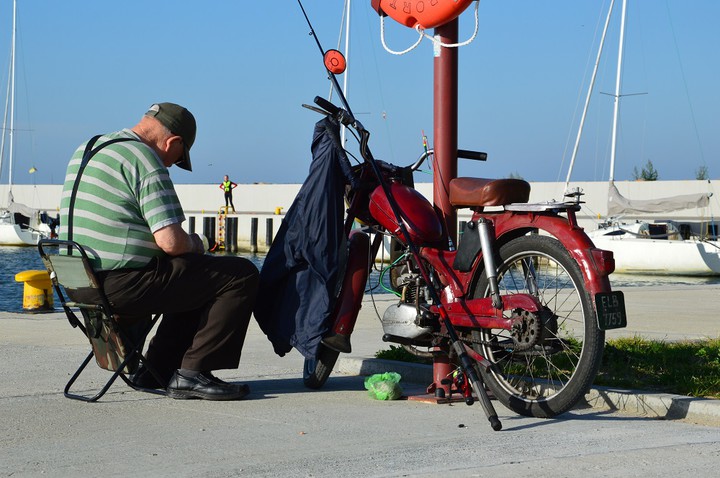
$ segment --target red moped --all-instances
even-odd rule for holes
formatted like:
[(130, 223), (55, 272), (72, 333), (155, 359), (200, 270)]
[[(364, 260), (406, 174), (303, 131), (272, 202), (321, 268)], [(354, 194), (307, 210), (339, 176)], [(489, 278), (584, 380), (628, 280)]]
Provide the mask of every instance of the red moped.
[[(449, 182), (448, 199), (453, 208), (473, 211), (456, 246), (436, 209), (414, 188), (413, 174), (433, 153), (427, 150), (412, 166), (400, 167), (374, 159), (369, 147), (370, 134), (353, 115), (335, 76), (344, 70), (345, 60), (337, 50), (323, 50), (306, 14), (305, 18), (324, 58), (328, 74), (343, 107), (316, 96), (315, 106), (303, 105), (343, 125), (358, 139), (360, 160), (345, 181), (346, 211), (343, 230), (346, 244), (344, 266), (331, 305), (329, 332), (324, 334), (314, 357), (304, 360), (304, 385), (316, 389), (324, 386), (340, 353), (351, 351), (350, 339), (366, 289), (369, 273), (381, 248), (388, 243), (390, 264), (383, 269), (398, 300), (382, 314), (383, 341), (401, 344), (413, 353), (433, 356), (436, 380), (427, 390), (439, 397), (458, 390), (469, 405), (479, 400), (494, 431), (503, 428), (489, 398), (488, 389), (505, 407), (526, 416), (552, 417), (571, 409), (591, 386), (600, 366), (606, 330), (627, 326), (622, 292), (612, 291), (608, 277), (614, 270), (613, 252), (597, 249), (577, 222), (581, 192), (573, 192), (562, 202), (528, 203), (531, 185), (520, 179), (455, 178)], [(485, 161), (485, 153), (459, 150), (458, 157)], [(454, 19), (470, 2), (455, 5), (445, 1)], [(335, 148), (345, 157), (345, 145), (336, 140)], [(448, 370), (447, 377), (437, 381), (437, 370)]]
[[(370, 134), (350, 112), (316, 96), (315, 106), (305, 106), (335, 119), (358, 134), (362, 162), (353, 168), (360, 185), (346, 190), (347, 213), (344, 226), (347, 237), (347, 262), (332, 316), (332, 331), (323, 338), (317, 357), (305, 361), (304, 384), (311, 388), (320, 388), (328, 378), (340, 353), (350, 351), (350, 338), (365, 291), (368, 276), (380, 248), (391, 239), (390, 265), (383, 269), (398, 300), (381, 317), (385, 341), (400, 344), (417, 353), (426, 353), (457, 366), (458, 372), (451, 375), (449, 389), (461, 391), (469, 404), (479, 399), (494, 430), (502, 427), (486, 391), (486, 386), (503, 405), (522, 415), (551, 418), (572, 408), (591, 386), (600, 365), (606, 330), (627, 325), (622, 292), (611, 290), (608, 276), (614, 269), (612, 252), (595, 248), (576, 220), (581, 192), (574, 193), (564, 202), (528, 203), (530, 184), (518, 179), (455, 178), (450, 182), (449, 199), (453, 207), (473, 210), (456, 249), (433, 206), (413, 186), (412, 174), (433, 152), (428, 150), (412, 166), (400, 167), (375, 160), (368, 146)], [(487, 156), (483, 153), (460, 150), (458, 157), (484, 160)], [(428, 391), (441, 395), (446, 391), (434, 383)]]

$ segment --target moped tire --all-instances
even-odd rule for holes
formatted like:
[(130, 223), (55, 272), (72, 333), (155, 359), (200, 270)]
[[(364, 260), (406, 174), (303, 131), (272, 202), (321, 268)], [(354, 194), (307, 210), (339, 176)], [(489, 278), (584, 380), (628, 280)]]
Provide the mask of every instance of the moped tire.
[(333, 369), (338, 358), (340, 352), (331, 349), (320, 343), (316, 358), (312, 359), (305, 358), (303, 370), (303, 382), (306, 387), (312, 389), (319, 389), (325, 384)]
[[(572, 408), (591, 387), (601, 363), (605, 334), (597, 327), (592, 299), (586, 288), (580, 267), (558, 240), (552, 237), (536, 235), (527, 235), (512, 240), (500, 247), (496, 259), (500, 294), (534, 293), (546, 308), (535, 319), (533, 335), (540, 335), (528, 345), (517, 342), (518, 330), (514, 339), (509, 330), (499, 329), (480, 329), (472, 331), (473, 347), (493, 364), (490, 368), (478, 367), (486, 385), (503, 405), (521, 415), (545, 418), (557, 416)], [(488, 282), (484, 271), (475, 285), (474, 297), (484, 297), (490, 294)]]

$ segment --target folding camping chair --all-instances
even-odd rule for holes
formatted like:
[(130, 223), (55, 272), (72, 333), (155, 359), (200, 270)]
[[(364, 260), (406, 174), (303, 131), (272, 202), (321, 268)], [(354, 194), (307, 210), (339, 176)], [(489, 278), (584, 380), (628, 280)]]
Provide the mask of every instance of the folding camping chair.
[[(91, 345), (91, 351), (65, 386), (64, 395), (68, 398), (92, 402), (101, 398), (119, 376), (132, 389), (165, 395), (165, 391), (140, 387), (131, 381), (129, 376), (136, 372), (141, 362), (155, 378), (160, 380), (160, 375), (147, 362), (142, 352), (146, 337), (162, 314), (141, 319), (120, 321), (108, 300), (102, 286), (84, 248), (77, 242), (45, 239), (38, 242), (38, 250), (42, 260), (49, 273), (52, 285), (71, 325), (80, 329), (89, 340)], [(99, 392), (92, 396), (82, 395), (70, 392), (71, 388), (91, 360), (94, 356), (99, 367), (114, 372)], [(71, 300), (74, 296), (83, 298), (82, 302)], [(75, 310), (80, 312), (82, 320), (77, 317)]]

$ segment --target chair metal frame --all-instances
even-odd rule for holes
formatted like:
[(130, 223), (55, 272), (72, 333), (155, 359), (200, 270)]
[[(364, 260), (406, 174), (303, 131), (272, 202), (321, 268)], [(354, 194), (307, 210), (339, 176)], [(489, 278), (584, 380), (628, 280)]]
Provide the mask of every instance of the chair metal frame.
[[(92, 349), (64, 387), (64, 397), (89, 402), (94, 402), (101, 398), (119, 377), (132, 389), (165, 396), (165, 390), (145, 388), (134, 384), (130, 377), (137, 369), (141, 363), (158, 381), (162, 380), (160, 375), (148, 362), (142, 351), (147, 336), (161, 317), (161, 313), (154, 314), (151, 318), (136, 324), (123, 324), (118, 315), (114, 311), (85, 249), (79, 244), (73, 241), (50, 239), (43, 239), (38, 242), (38, 251), (42, 260), (50, 275), (51, 282), (69, 322), (75, 328), (79, 328), (90, 341)], [(71, 392), (71, 388), (94, 356), (99, 366), (114, 373), (99, 391), (93, 395), (83, 395)], [(98, 300), (82, 302), (72, 301), (71, 296), (74, 290), (92, 291)], [(105, 363), (96, 353), (96, 347), (105, 343), (114, 355)], [(58, 248), (56, 253), (49, 252), (50, 248)], [(82, 320), (76, 315), (75, 310), (80, 312)]]

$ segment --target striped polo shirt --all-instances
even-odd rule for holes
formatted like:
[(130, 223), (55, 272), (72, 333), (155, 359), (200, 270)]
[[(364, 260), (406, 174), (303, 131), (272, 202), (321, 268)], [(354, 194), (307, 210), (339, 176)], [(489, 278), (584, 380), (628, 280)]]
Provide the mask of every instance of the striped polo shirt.
[[(155, 242), (153, 232), (169, 225), (183, 222), (185, 217), (167, 169), (154, 151), (129, 129), (99, 137), (93, 148), (112, 138), (131, 138), (135, 140), (115, 143), (100, 149), (89, 161), (81, 177), (73, 212), (72, 239), (84, 246), (92, 257), (93, 265), (97, 270), (111, 270), (123, 268), (140, 268), (150, 262), (152, 258), (166, 255)], [(61, 238), (67, 239), (68, 211), (72, 191), (86, 145), (82, 144), (76, 151), (67, 168), (61, 201)]]

